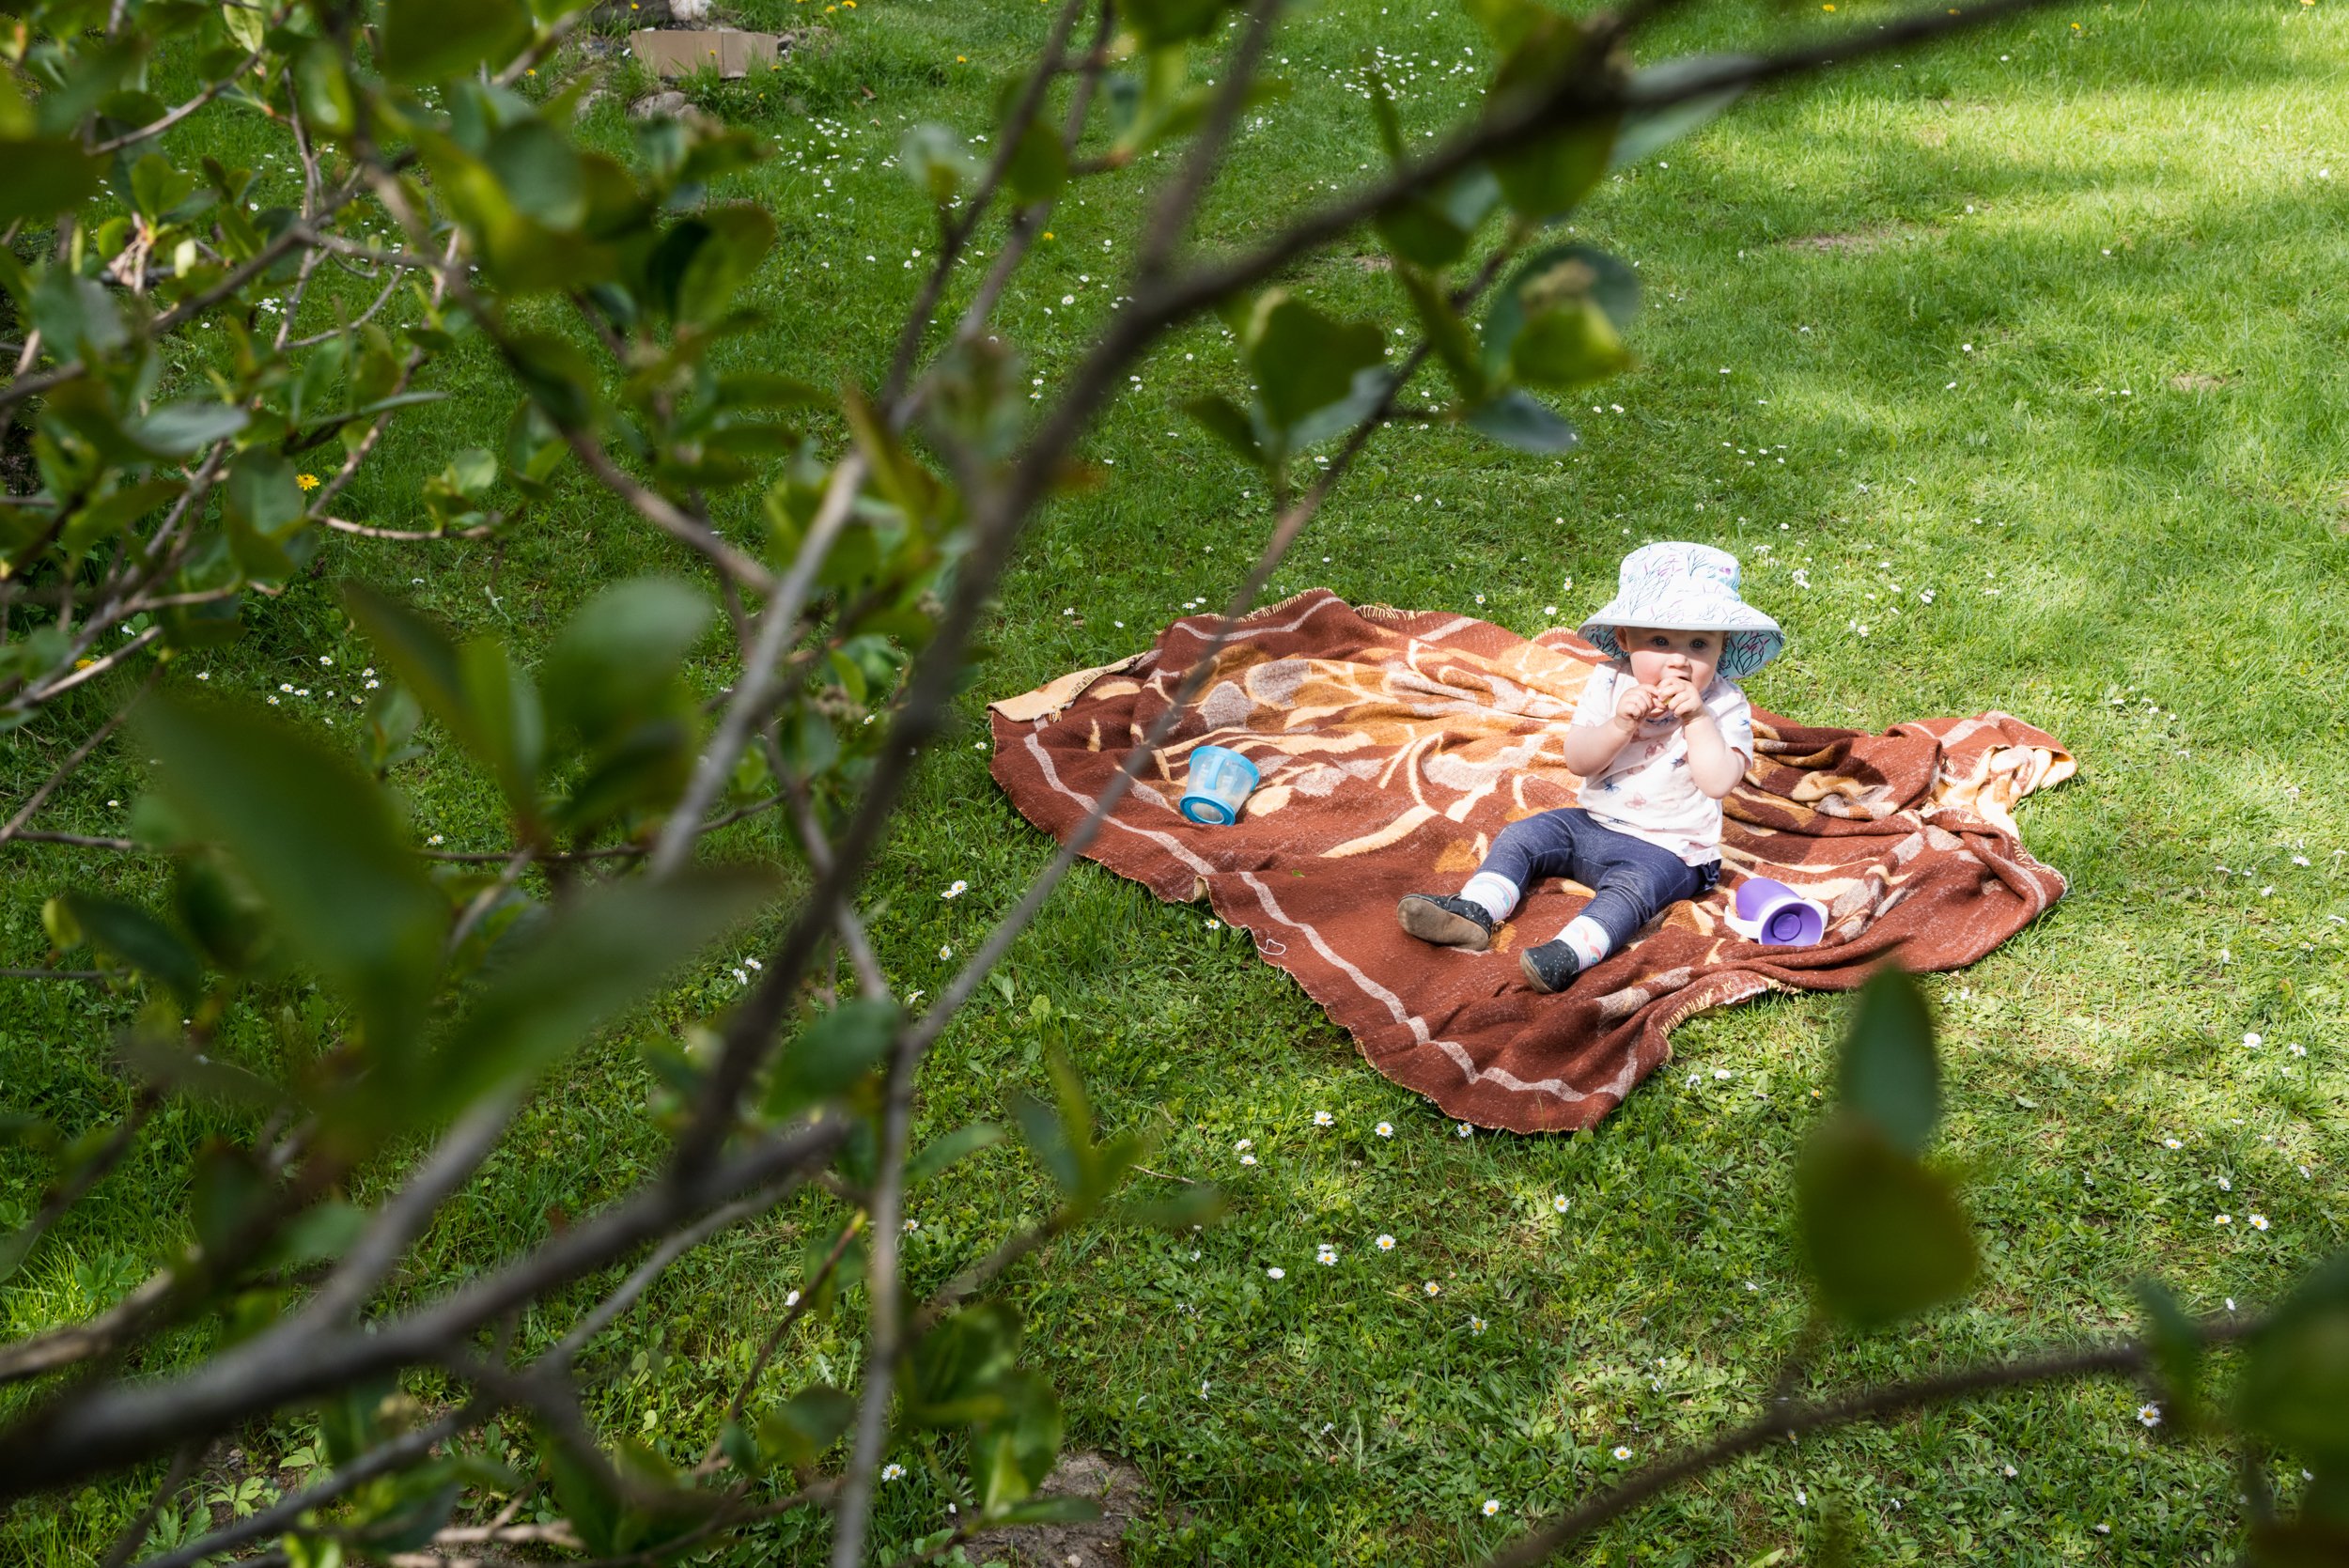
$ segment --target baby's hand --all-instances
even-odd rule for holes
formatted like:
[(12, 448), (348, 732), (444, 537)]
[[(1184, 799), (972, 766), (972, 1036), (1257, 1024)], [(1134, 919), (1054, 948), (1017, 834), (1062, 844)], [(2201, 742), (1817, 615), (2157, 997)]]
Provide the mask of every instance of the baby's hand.
[(1642, 685), (1628, 685), (1619, 694), (1614, 709), (1614, 719), (1635, 729), (1646, 720), (1661, 702), (1657, 689)]
[(1703, 711), (1703, 702), (1693, 686), (1684, 679), (1669, 676), (1660, 682), (1657, 691), (1657, 705), (1684, 724)]

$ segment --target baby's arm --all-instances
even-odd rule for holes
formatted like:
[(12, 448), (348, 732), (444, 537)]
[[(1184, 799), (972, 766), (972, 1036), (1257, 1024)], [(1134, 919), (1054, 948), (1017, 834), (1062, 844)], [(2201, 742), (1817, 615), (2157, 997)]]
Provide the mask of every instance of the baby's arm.
[(1744, 775), (1747, 763), (1742, 755), (1728, 746), (1711, 714), (1701, 708), (1697, 716), (1684, 723), (1683, 730), (1688, 745), (1688, 767), (1693, 780), (1705, 795), (1717, 800), (1725, 796)]
[(1602, 723), (1571, 725), (1562, 744), (1563, 760), (1571, 771), (1587, 779), (1603, 770), (1621, 753), (1657, 701), (1652, 688), (1627, 684), (1619, 695), (1612, 714)]
[(1725, 796), (1745, 774), (1746, 758), (1728, 745), (1710, 711), (1706, 709), (1695, 691), (1684, 681), (1669, 680), (1662, 689), (1664, 705), (1681, 721), (1691, 778), (1706, 796), (1718, 800)]

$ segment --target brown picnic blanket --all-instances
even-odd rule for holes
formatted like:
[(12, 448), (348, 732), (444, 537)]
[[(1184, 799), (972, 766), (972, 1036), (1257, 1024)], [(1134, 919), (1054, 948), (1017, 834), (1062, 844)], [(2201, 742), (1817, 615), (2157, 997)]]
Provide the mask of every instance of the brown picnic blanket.
[[(1560, 930), (1590, 891), (1563, 881), (1537, 888), (1484, 955), (1423, 945), (1397, 928), (1395, 902), (1410, 891), (1456, 891), (1507, 822), (1573, 802), (1579, 781), (1560, 761), (1560, 743), (1584, 682), (1603, 656), (1567, 630), (1527, 639), (1470, 616), (1354, 605), (1315, 589), (1250, 616), (1216, 658), (1212, 675), (1085, 854), (1168, 900), (1207, 899), (1347, 1030), (1372, 1066), (1470, 1123), (1526, 1133), (1595, 1125), (1670, 1055), (1669, 1032), (1686, 1017), (1773, 989), (1850, 989), (1888, 957), (1913, 970), (1957, 969), (1983, 955), (2061, 896), (2065, 880), (2024, 849), (2011, 812), (2019, 800), (2071, 776), (2077, 764), (2054, 737), (2004, 713), (1904, 722), (1880, 735), (1804, 726), (1756, 709), (1754, 766), (1725, 801), (1723, 887), (1700, 902), (1675, 904), (1629, 944), (1552, 997), (1526, 986), (1517, 955)], [(992, 705), (993, 774), (1024, 816), (1056, 837), (1072, 831), (1211, 641), (1216, 616), (1177, 620), (1146, 651)], [(1722, 918), (1743, 875), (1780, 879), (1830, 908), (1827, 936), (1810, 948), (1770, 948), (1741, 939)], [(1242, 752), (1264, 775), (1237, 824), (1194, 826), (1176, 810), (1190, 751), (1204, 742)]]

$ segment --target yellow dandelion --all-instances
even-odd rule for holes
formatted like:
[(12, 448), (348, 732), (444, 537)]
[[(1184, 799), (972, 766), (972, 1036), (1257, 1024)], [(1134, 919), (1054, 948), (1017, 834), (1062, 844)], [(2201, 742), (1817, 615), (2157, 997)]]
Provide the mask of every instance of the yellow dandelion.
[(298, 475), (296, 481), (299, 488), (305, 492), (315, 489), (319, 487), (320, 481), (315, 474), (304, 473)]
[(1048, 230), (1043, 233), (1041, 238), (1046, 241), (1052, 241), (1055, 237), (1052, 231)]
[(957, 54), (957, 63), (967, 63), (967, 56)]

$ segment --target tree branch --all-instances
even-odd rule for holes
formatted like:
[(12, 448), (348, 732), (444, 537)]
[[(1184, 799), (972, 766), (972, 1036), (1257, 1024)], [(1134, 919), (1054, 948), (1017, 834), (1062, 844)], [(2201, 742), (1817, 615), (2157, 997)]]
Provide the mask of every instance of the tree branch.
[(240, 1343), (178, 1378), (76, 1388), (69, 1399), (53, 1399), (0, 1432), (0, 1502), (80, 1480), (102, 1468), (137, 1461), (184, 1440), (372, 1374), (443, 1359), (451, 1348), (484, 1325), (752, 1190), (792, 1182), (828, 1160), (848, 1134), (845, 1123), (827, 1118), (765, 1140), (692, 1180), (648, 1187), (560, 1234), (504, 1270), (470, 1281), (428, 1307), (359, 1329), (275, 1328)]
[[(1805, 1406), (1783, 1406), (1699, 1450), (1649, 1465), (1560, 1519), (1522, 1538), (1487, 1560), (1485, 1568), (1529, 1568), (1666, 1488), (1756, 1451), (1776, 1440), (1820, 1430), (1873, 1421), (1961, 1396), (2045, 1383), (2143, 1371), (2150, 1364), (2147, 1347), (2135, 1340), (2026, 1360), (1989, 1363), (1931, 1377), (1855, 1392), (1836, 1401)], [(2264, 1320), (2209, 1319), (2196, 1325), (2204, 1343), (2224, 1343), (2249, 1337), (2264, 1327)]]

